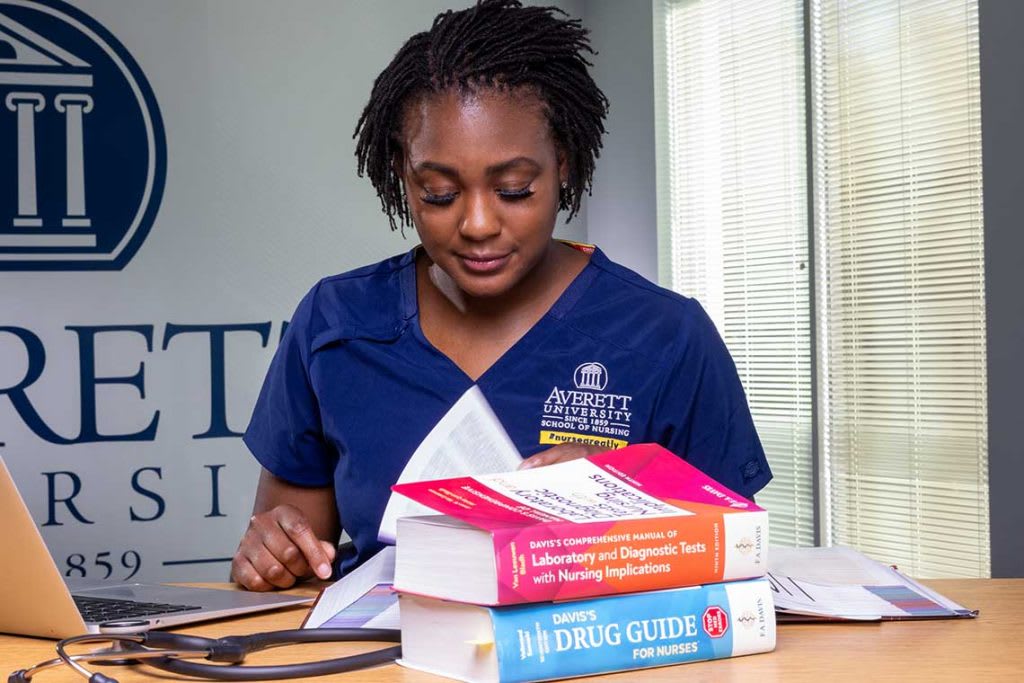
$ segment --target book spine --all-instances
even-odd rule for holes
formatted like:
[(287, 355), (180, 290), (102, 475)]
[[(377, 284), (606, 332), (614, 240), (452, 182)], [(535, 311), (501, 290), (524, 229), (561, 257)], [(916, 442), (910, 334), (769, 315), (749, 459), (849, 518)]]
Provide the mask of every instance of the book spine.
[(704, 512), (698, 514), (646, 519), (629, 519), (610, 522), (554, 523), (493, 531), (498, 585), (498, 605), (577, 598), (672, 588), (763, 576), (767, 571), (768, 515), (764, 510), (720, 513)]
[(598, 674), (766, 652), (775, 648), (775, 618), (770, 586), (765, 578), (682, 589), (614, 596), (561, 603), (549, 603), (490, 608), (501, 683), (513, 683)]

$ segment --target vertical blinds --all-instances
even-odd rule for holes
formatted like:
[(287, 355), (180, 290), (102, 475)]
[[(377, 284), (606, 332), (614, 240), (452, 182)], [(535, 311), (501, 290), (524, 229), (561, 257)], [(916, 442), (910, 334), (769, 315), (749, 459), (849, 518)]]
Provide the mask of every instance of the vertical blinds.
[(804, 33), (802, 2), (790, 0), (656, 0), (656, 79), (661, 280), (674, 290), (699, 300), (716, 323), (736, 363), (775, 478), (756, 499), (771, 512), (773, 543), (804, 546), (815, 541), (812, 441), (811, 327), (808, 243)]
[(977, 0), (811, 0), (814, 188), (815, 192), (821, 448), (827, 478), (825, 541), (851, 545), (921, 576), (988, 576), (990, 572), (987, 471), (987, 416)]
[[(802, 0), (656, 0), (656, 78), (661, 281), (705, 304), (733, 353), (776, 479), (757, 499), (771, 511), (775, 543), (807, 544), (815, 539), (811, 401), (818, 416), (822, 542), (848, 544), (920, 576), (989, 576), (985, 328), (977, 0), (809, 0), (811, 45), (804, 47)], [(806, 167), (804, 106), (812, 98), (811, 153), (813, 164), (817, 377), (816, 395), (812, 396)], [(812, 83), (804, 84), (804, 49), (810, 50)]]

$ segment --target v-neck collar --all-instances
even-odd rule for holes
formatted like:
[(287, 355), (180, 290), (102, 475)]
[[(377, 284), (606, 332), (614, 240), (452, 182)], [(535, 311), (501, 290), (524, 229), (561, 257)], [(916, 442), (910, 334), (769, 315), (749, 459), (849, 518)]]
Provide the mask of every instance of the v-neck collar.
[(431, 343), (422, 330), (417, 294), (416, 259), (417, 246), (410, 250), (403, 259), (403, 267), (400, 272), (403, 316), (417, 341), (443, 361), (449, 368), (463, 380), (466, 388), (475, 384), (482, 386), (503, 367), (513, 365), (521, 358), (529, 356), (573, 307), (599, 273), (600, 265), (607, 259), (597, 246), (593, 246), (588, 262), (551, 306), (531, 328), (500, 356), (475, 381), (457, 363)]

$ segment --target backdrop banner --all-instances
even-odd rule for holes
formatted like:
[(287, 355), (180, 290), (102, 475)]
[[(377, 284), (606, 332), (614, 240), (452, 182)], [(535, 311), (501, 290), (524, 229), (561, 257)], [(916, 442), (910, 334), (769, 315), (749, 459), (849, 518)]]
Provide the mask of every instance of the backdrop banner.
[[(356, 176), (352, 132), (376, 76), (408, 36), (427, 27), (445, 2), (278, 2), (270, 0), (80, 0), (0, 0), (0, 234), (0, 450), (60, 569), (66, 576), (118, 580), (223, 580), (251, 509), (259, 468), (240, 441), (265, 372), (295, 304), (318, 279), (412, 248), (416, 231), (391, 232), (370, 183)], [(572, 240), (585, 238), (580, 220), (559, 233)]]

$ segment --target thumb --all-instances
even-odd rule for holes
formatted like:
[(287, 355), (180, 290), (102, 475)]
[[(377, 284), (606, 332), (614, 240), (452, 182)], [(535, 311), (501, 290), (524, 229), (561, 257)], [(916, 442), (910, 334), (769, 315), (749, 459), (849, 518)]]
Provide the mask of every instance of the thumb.
[(554, 463), (558, 458), (559, 450), (556, 448), (551, 448), (533, 455), (527, 458), (521, 462), (517, 469), (522, 470), (545, 466)]

